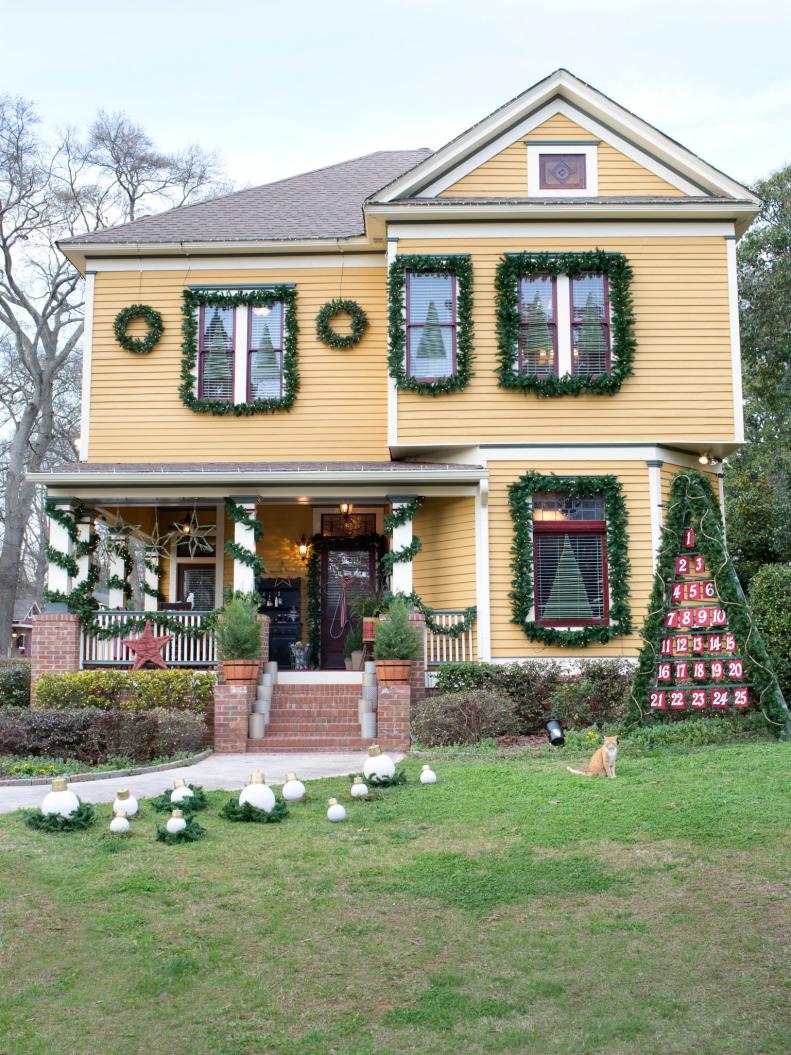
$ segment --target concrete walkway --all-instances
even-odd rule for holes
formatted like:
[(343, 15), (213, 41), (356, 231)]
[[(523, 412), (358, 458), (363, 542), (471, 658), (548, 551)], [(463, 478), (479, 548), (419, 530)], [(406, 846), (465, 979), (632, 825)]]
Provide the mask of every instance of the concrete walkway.
[[(239, 790), (246, 784), (251, 772), (261, 770), (268, 784), (283, 784), (288, 772), (294, 772), (301, 781), (361, 772), (366, 756), (365, 752), (343, 753), (295, 753), (271, 753), (214, 754), (195, 765), (144, 775), (74, 783), (73, 789), (82, 801), (94, 803), (113, 802), (117, 789), (127, 786), (138, 798), (156, 796), (171, 788), (174, 778), (183, 777), (185, 781), (203, 786), (207, 790)], [(0, 787), (0, 813), (10, 812), (22, 807), (34, 807), (40, 804), (48, 789), (47, 785), (36, 786)], [(394, 761), (404, 757), (393, 754)]]

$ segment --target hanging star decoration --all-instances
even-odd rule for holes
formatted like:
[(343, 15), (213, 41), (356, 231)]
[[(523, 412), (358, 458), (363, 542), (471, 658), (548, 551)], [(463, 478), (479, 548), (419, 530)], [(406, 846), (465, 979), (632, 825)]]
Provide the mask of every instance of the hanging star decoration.
[(163, 558), (169, 557), (171, 542), (176, 535), (181, 536), (183, 532), (176, 530), (165, 533), (161, 533), (158, 522), (155, 523), (150, 533), (143, 535), (143, 541), (146, 549), (150, 554), (152, 558), (159, 560)]
[(182, 542), (186, 542), (189, 555), (192, 558), (202, 553), (213, 554), (213, 546), (208, 537), (216, 534), (216, 526), (212, 524), (200, 524), (196, 507), (194, 507), (187, 523), (182, 526), (175, 524), (172, 535)]
[(166, 634), (159, 636), (154, 634), (151, 620), (146, 620), (142, 633), (136, 638), (126, 638), (123, 643), (127, 649), (135, 654), (135, 658), (132, 670), (140, 670), (148, 661), (163, 669), (167, 669), (167, 664), (161, 654), (163, 648), (172, 638), (173, 634)]

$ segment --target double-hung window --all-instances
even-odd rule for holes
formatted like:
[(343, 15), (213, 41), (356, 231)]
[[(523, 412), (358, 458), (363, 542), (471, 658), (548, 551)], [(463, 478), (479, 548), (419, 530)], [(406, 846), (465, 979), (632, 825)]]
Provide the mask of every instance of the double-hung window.
[(596, 376), (610, 371), (610, 323), (608, 286), (607, 277), (602, 274), (586, 274), (569, 278), (571, 314), (572, 372), (579, 375)]
[(606, 625), (609, 617), (604, 499), (600, 496), (576, 498), (558, 492), (533, 495), (533, 536), (535, 620), (544, 626), (573, 626), (595, 624)]
[(198, 396), (202, 399), (217, 402), (234, 403), (234, 370), (236, 323), (234, 309), (203, 304), (200, 308), (199, 317)]
[(283, 394), (283, 356), (284, 306), (281, 301), (272, 305), (247, 305), (248, 354), (247, 359), (247, 402), (281, 398)]
[(199, 399), (228, 404), (282, 399), (284, 394), (284, 352), (285, 306), (280, 301), (265, 305), (243, 304), (232, 307), (202, 304), (199, 310), (197, 393)]
[(406, 357), (407, 375), (419, 381), (428, 382), (454, 376), (456, 369), (457, 305), (457, 280), (455, 275), (427, 273), (406, 272)]
[(557, 311), (557, 287), (555, 278), (544, 273), (519, 279), (519, 316), (520, 322), (518, 356), (518, 368), (523, 373), (539, 376), (544, 376), (557, 373), (558, 356)]

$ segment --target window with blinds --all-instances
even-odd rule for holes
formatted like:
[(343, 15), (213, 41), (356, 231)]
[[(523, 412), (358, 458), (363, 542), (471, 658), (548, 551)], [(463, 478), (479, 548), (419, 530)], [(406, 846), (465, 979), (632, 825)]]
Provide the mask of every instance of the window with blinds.
[(272, 305), (248, 306), (248, 356), (247, 397), (248, 401), (275, 399), (283, 398), (283, 360), (284, 306), (281, 302)]
[(610, 327), (608, 285), (606, 274), (586, 274), (570, 278), (571, 288), (572, 369), (574, 374), (589, 376), (594, 376), (608, 372), (610, 368)]
[(200, 309), (199, 326), (199, 339), (198, 392), (199, 398), (221, 402), (233, 402), (234, 388), (234, 349), (235, 321), (233, 309), (203, 304)]
[(534, 590), (537, 620), (546, 625), (570, 625), (606, 623), (608, 616), (608, 603), (604, 508), (603, 498), (596, 496), (580, 499), (560, 494), (534, 495), (533, 502)]
[(437, 274), (416, 274), (406, 271), (406, 284), (407, 373), (419, 381), (430, 381), (453, 376), (456, 369), (456, 276)]
[(522, 373), (538, 376), (546, 376), (557, 372), (557, 284), (554, 277), (547, 275), (536, 275), (519, 280), (519, 313), (520, 321), (518, 359), (518, 368)]

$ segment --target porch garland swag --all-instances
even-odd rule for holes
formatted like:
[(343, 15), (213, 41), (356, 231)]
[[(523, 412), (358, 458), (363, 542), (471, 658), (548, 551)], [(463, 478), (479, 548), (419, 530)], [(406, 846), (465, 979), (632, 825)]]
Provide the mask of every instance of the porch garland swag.
[[(113, 323), (113, 327), (115, 338), (122, 348), (131, 353), (139, 355), (144, 355), (150, 353), (158, 342), (164, 331), (163, 321), (161, 313), (145, 304), (134, 304), (121, 309), (116, 316)], [(127, 330), (130, 323), (139, 318), (143, 319), (149, 328), (147, 334), (141, 338), (129, 336)]]
[[(503, 256), (497, 267), (495, 280), (496, 294), (496, 323), (499, 365), (497, 369), (499, 388), (533, 391), (539, 396), (554, 397), (584, 393), (615, 394), (633, 370), (636, 342), (634, 334), (635, 325), (630, 286), (632, 271), (626, 256), (620, 253), (595, 250), (575, 253), (520, 253)], [(551, 375), (544, 377), (521, 373), (516, 367), (521, 323), (519, 308), (519, 280), (539, 274), (579, 276), (586, 273), (605, 273), (609, 281), (609, 300), (612, 311), (611, 334), (612, 367), (609, 373), (593, 376), (568, 374), (558, 377)]]
[[(256, 578), (262, 576), (266, 569), (263, 561), (256, 555), (255, 550), (249, 550), (232, 540), (228, 540), (224, 546), (225, 552), (232, 558), (239, 561), (252, 569)], [(225, 499), (225, 510), (235, 523), (240, 523), (252, 531), (255, 545), (263, 535), (263, 528), (259, 520), (254, 516), (250, 516), (243, 507), (230, 498)]]
[[(362, 339), (369, 325), (367, 315), (363, 309), (355, 300), (336, 298), (323, 305), (316, 317), (316, 330), (318, 338), (327, 346), (341, 350), (347, 350), (357, 345)], [(346, 335), (338, 334), (332, 329), (331, 322), (338, 314), (347, 313), (351, 319), (351, 328), (350, 333)]]
[[(179, 393), (182, 403), (193, 412), (220, 415), (248, 416), (292, 409), (299, 387), (297, 344), (298, 328), (296, 308), (296, 291), (292, 286), (278, 285), (263, 289), (245, 290), (211, 290), (189, 289), (183, 291), (182, 314), (182, 357)], [(198, 358), (198, 310), (201, 305), (233, 309), (240, 305), (270, 306), (283, 302), (285, 315), (285, 328), (283, 348), (283, 395), (277, 398), (257, 399), (240, 403), (203, 399), (196, 394), (196, 370)]]
[[(389, 374), (395, 380), (397, 388), (424, 394), (436, 395), (465, 390), (470, 381), (473, 356), (473, 270), (469, 255), (414, 255), (398, 255), (390, 266), (388, 282), (389, 307), (388, 312), (389, 338), (388, 362)], [(407, 338), (404, 314), (404, 302), (407, 270), (413, 273), (451, 275), (457, 277), (456, 370), (455, 375), (431, 381), (421, 381), (409, 376), (405, 368), (405, 359)]]
[[(512, 588), (509, 594), (512, 611), (511, 622), (521, 627), (528, 639), (550, 645), (573, 647), (584, 647), (594, 643), (604, 643), (615, 637), (631, 632), (632, 622), (629, 604), (629, 572), (627, 514), (621, 485), (614, 475), (562, 477), (530, 471), (509, 485), (509, 502), (514, 531), (512, 550)], [(533, 544), (532, 495), (544, 492), (558, 492), (573, 498), (603, 496), (606, 521), (606, 549), (610, 598), (610, 625), (585, 627), (565, 630), (541, 625), (534, 616)]]

